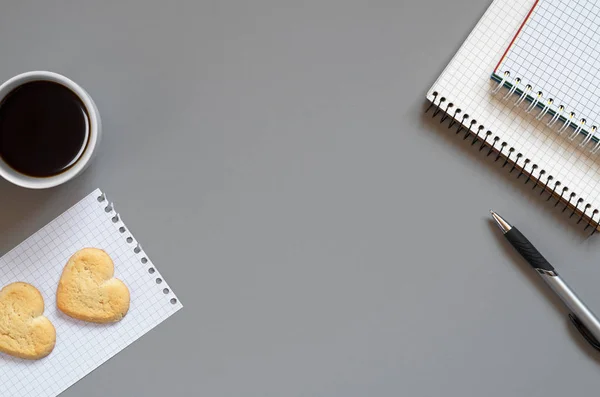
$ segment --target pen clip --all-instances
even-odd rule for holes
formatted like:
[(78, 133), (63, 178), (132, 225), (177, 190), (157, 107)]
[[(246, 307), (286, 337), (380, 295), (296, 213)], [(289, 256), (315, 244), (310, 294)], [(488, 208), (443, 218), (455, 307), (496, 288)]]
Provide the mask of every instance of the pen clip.
[(570, 313), (569, 318), (573, 324), (580, 333), (593, 348), (600, 351), (600, 343), (589, 331), (585, 326), (574, 314)]

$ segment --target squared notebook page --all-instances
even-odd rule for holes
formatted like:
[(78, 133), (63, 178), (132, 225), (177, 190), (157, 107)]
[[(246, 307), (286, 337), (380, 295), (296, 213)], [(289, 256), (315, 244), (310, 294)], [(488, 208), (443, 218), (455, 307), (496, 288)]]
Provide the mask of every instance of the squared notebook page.
[(495, 71), (496, 76), (503, 75), (505, 71), (510, 71), (511, 79), (520, 78), (522, 87), (530, 84), (532, 93), (542, 92), (545, 99), (553, 99), (552, 111), (556, 112), (562, 104), (565, 116), (573, 112), (575, 121), (586, 119), (586, 128), (589, 132), (591, 126), (600, 126), (600, 4), (594, 1), (572, 0), (538, 0), (527, 20)]
[(468, 128), (470, 120), (477, 119), (477, 125), (484, 125), (483, 131), (491, 131), (492, 135), (487, 139), (490, 143), (495, 136), (500, 142), (506, 142), (505, 155), (510, 148), (514, 148), (512, 159), (520, 152), (523, 156), (518, 165), (523, 166), (525, 158), (530, 160), (524, 167), (526, 173), (531, 173), (534, 164), (538, 166), (535, 172), (545, 171), (543, 180), (552, 175), (552, 181), (548, 188), (553, 189), (557, 180), (561, 182), (558, 195), (563, 187), (569, 188), (565, 198), (571, 198), (571, 203), (575, 205), (580, 197), (584, 200), (578, 208), (583, 209), (588, 202), (591, 208), (587, 209), (587, 214), (591, 215), (594, 209), (600, 209), (600, 161), (597, 155), (591, 155), (588, 149), (580, 148), (577, 141), (571, 142), (546, 126), (547, 120), (536, 120), (537, 112), (528, 113), (513, 106), (516, 98), (503, 100), (503, 91), (493, 96), (492, 91), (497, 84), (490, 79), (490, 75), (534, 4), (536, 0), (495, 0), (490, 6), (428, 93), (427, 98), (431, 101), (435, 100), (434, 92), (438, 92), (438, 103), (441, 96), (446, 98), (445, 104), (454, 103), (454, 109), (459, 108), (470, 116), (466, 124)]
[[(0, 285), (4, 286), (13, 282), (20, 281), (32, 284), (41, 292), (45, 302), (45, 316), (55, 325), (57, 337), (56, 345), (52, 353), (45, 358), (35, 361), (24, 360), (0, 354), (0, 397), (52, 397), (56, 396), (183, 307), (144, 252), (133, 238), (102, 192), (98, 189), (34, 234), (0, 259)], [(71, 255), (83, 247), (95, 247), (104, 249), (113, 259), (115, 266), (115, 277), (123, 280), (130, 290), (131, 302), (129, 311), (122, 321), (114, 324), (93, 324), (73, 319), (58, 311), (55, 304), (57, 286), (64, 266)]]

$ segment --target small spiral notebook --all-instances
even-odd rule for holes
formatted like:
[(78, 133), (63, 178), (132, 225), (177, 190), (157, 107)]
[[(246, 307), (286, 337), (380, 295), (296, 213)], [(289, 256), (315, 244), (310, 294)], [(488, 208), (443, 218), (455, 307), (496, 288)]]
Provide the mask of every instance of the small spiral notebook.
[(538, 114), (550, 114), (547, 125), (572, 140), (576, 139), (579, 133), (585, 135), (580, 142), (581, 147), (588, 145), (591, 152), (596, 154), (600, 149), (600, 141), (595, 135), (600, 124), (600, 28), (600, 4), (594, 1), (554, 0), (537, 0), (494, 71), (493, 78), (509, 89), (505, 95), (517, 94), (516, 105), (528, 101), (527, 110), (533, 111), (536, 107), (540, 108)]
[[(82, 378), (180, 309), (182, 305), (152, 262), (124, 224), (114, 206), (100, 190), (96, 190), (12, 250), (0, 258), (0, 285), (4, 286), (12, 282), (21, 281), (34, 285), (41, 293), (45, 302), (45, 315), (56, 327), (57, 337), (55, 349), (48, 357), (35, 361), (24, 360), (0, 354), (0, 397), (54, 397)], [(130, 310), (123, 320), (114, 324), (98, 324), (88, 323), (67, 317), (56, 308), (56, 290), (64, 265), (73, 253), (84, 247), (94, 247), (101, 248), (108, 252), (115, 264), (115, 276), (125, 282), (130, 289), (131, 301)]]
[(600, 113), (600, 99), (594, 82), (600, 77), (600, 64), (594, 60), (600, 48), (595, 42), (599, 29), (598, 5), (590, 1), (546, 0), (494, 0), (461, 47), (428, 92), (427, 97), (431, 103), (428, 111), (447, 125), (459, 136), (515, 177), (532, 187), (541, 197), (593, 232), (600, 229), (600, 156), (594, 154), (597, 150), (596, 119)]

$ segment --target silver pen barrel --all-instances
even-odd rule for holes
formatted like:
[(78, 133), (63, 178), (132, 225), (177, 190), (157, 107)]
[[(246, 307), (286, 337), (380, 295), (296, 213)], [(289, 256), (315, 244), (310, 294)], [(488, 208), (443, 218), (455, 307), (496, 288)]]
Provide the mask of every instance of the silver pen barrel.
[(559, 275), (554, 272), (547, 272), (541, 269), (536, 269), (541, 277), (556, 294), (567, 307), (596, 339), (600, 340), (600, 322), (594, 314), (579, 298), (575, 293), (564, 281)]

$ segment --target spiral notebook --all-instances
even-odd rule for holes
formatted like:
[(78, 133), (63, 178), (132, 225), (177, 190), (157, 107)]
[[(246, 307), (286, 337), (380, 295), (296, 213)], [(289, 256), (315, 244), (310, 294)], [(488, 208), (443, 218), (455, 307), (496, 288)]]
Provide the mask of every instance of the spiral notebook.
[[(536, 11), (545, 7), (552, 10), (545, 16), (554, 15), (567, 20), (565, 8), (555, 7), (561, 1), (531, 0), (494, 0), (443, 72), (428, 92), (427, 97), (431, 104), (429, 112), (453, 129), (457, 135), (471, 142), (474, 148), (495, 161), (509, 173), (530, 186), (543, 197), (593, 233), (600, 228), (600, 156), (592, 154), (596, 142), (588, 135), (579, 140), (569, 139), (577, 129), (577, 125), (564, 134), (565, 117), (560, 118), (547, 106), (552, 86), (546, 88), (525, 82), (526, 77), (520, 77), (520, 84), (515, 90), (508, 80), (521, 72), (516, 69), (505, 76), (503, 65), (517, 57), (512, 55), (512, 51), (527, 40), (527, 21), (534, 20)], [(522, 69), (537, 67), (534, 51), (521, 51), (513, 64), (525, 65)], [(539, 41), (558, 40), (551, 33), (544, 31), (545, 38), (537, 36)], [(494, 70), (502, 71), (498, 82), (489, 78)], [(523, 84), (530, 84), (532, 88), (521, 98)], [(552, 103), (559, 103), (557, 93)], [(544, 91), (538, 98), (536, 91)], [(576, 4), (587, 2), (565, 2)], [(586, 126), (594, 125), (587, 121)], [(547, 127), (552, 123), (555, 128)]]
[[(30, 283), (40, 290), (45, 302), (45, 315), (55, 325), (57, 336), (56, 346), (50, 355), (38, 361), (29, 361), (0, 354), (0, 397), (54, 397), (82, 378), (180, 309), (182, 305), (150, 259), (126, 227), (114, 206), (100, 190), (96, 190), (12, 250), (0, 258), (0, 286), (19, 281)], [(122, 321), (114, 324), (94, 324), (72, 319), (59, 312), (55, 305), (56, 290), (64, 265), (73, 253), (84, 247), (95, 247), (104, 249), (115, 262), (115, 276), (126, 283), (131, 292), (131, 304), (129, 312)], [(107, 395), (114, 394), (107, 388)]]
[(535, 4), (494, 71), (493, 78), (509, 89), (508, 93), (517, 95), (517, 106), (527, 100), (530, 111), (537, 106), (540, 113), (549, 114), (548, 127), (554, 127), (559, 134), (565, 133), (571, 141), (578, 137), (578, 133), (582, 133), (580, 144), (588, 147), (593, 154), (600, 150), (600, 140), (595, 136), (600, 120), (600, 31), (598, 27), (600, 23), (600, 5), (593, 1), (555, 0), (537, 0)]

